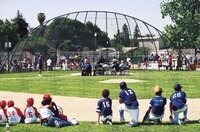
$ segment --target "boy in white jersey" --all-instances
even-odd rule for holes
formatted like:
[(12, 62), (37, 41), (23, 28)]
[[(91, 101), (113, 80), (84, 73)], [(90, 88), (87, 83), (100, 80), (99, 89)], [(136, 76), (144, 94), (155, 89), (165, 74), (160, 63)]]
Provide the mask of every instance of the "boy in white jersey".
[(22, 112), (18, 107), (14, 107), (14, 101), (13, 100), (9, 100), (7, 103), (8, 107), (7, 111), (8, 121), (10, 123), (23, 123), (24, 121), (24, 116)]
[(6, 101), (5, 100), (1, 100), (0, 103), (0, 123), (4, 123), (7, 122), (8, 119), (7, 118), (6, 111), (5, 106), (6, 108)]
[(28, 98), (27, 100), (27, 104), (25, 110), (24, 109), (25, 123), (29, 124), (27, 123), (33, 123), (37, 121), (39, 113), (38, 115), (38, 113), (37, 109), (33, 106), (34, 102), (34, 99), (32, 98)]

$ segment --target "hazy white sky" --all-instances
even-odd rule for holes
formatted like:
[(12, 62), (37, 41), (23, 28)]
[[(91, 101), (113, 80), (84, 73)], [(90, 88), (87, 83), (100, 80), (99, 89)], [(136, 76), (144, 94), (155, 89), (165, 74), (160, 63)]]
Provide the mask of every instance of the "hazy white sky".
[(170, 18), (168, 18), (162, 19), (162, 17), (160, 11), (160, 3), (164, 0), (0, 0), (0, 19), (1, 19), (5, 20), (6, 18), (10, 20), (16, 16), (18, 9), (22, 13), (27, 22), (31, 27), (35, 27), (39, 24), (37, 20), (37, 14), (41, 12), (45, 13), (46, 17), (46, 20), (50, 19), (59, 15), (77, 11), (86, 11), (90, 10), (105, 11), (109, 11), (121, 13), (135, 17), (140, 19), (148, 23), (149, 23), (162, 31), (163, 31), (163, 27), (167, 24), (170, 24), (171, 22)]

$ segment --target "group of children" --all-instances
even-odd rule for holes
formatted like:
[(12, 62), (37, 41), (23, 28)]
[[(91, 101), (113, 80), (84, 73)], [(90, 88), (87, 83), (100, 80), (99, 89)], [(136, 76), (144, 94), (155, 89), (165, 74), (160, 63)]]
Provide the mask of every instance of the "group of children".
[[(51, 97), (50, 94), (44, 94), (43, 99), (41, 103), (42, 106), (39, 109), (39, 113), (37, 109), (37, 108), (34, 107), (34, 99), (32, 98), (28, 98), (27, 101), (26, 107), (24, 111), (24, 113), (17, 107), (14, 106), (14, 102), (13, 100), (9, 100), (6, 104), (6, 101), (5, 100), (1, 100), (0, 103), (0, 123), (7, 123), (5, 122), (12, 123), (25, 123), (27, 124), (34, 123), (39, 120), (40, 120), (41, 125), (45, 126), (60, 127), (72, 125), (77, 125), (78, 123), (76, 119), (74, 118), (70, 118), (63, 114), (62, 108), (59, 106), (57, 106), (55, 102), (53, 102)], [(7, 108), (6, 110), (6, 106), (7, 104)]]
[[(72, 125), (77, 125), (78, 123), (75, 118), (70, 118), (63, 114), (62, 108), (56, 105), (56, 103), (52, 101), (50, 94), (44, 94), (41, 103), (42, 106), (39, 108), (39, 112), (34, 106), (34, 99), (28, 97), (26, 107), (23, 114), (19, 108), (14, 106), (14, 101), (10, 100), (6, 103), (5, 99), (0, 101), (0, 123), (6, 123), (4, 122), (15, 123), (33, 123), (40, 119), (41, 125), (45, 126), (60, 127)], [(128, 88), (126, 82), (120, 82), (120, 88), (121, 90), (119, 94), (119, 108), (120, 122), (125, 124), (124, 111), (130, 113), (131, 121), (126, 125), (129, 127), (138, 126), (139, 108), (139, 104), (135, 93), (132, 89)], [(187, 111), (188, 107), (187, 106), (186, 93), (182, 91), (182, 87), (179, 83), (173, 86), (175, 91), (170, 98), (170, 114), (169, 118), (172, 123), (176, 124), (180, 124), (184, 123), (188, 121), (187, 116)], [(152, 120), (155, 124), (161, 123), (164, 116), (165, 107), (167, 100), (162, 95), (163, 90), (158, 85), (154, 89), (155, 97), (150, 100), (150, 105), (143, 119), (142, 123), (145, 123)], [(97, 124), (107, 124), (112, 125), (112, 118), (113, 114), (112, 107), (112, 99), (108, 97), (110, 93), (108, 89), (103, 89), (102, 94), (103, 98), (98, 101), (96, 111), (98, 114), (98, 119)], [(179, 113), (183, 113), (184, 117), (183, 119), (179, 120)], [(5, 108), (7, 104), (7, 109)]]
[[(121, 90), (119, 94), (119, 108), (120, 122), (125, 124), (124, 111), (128, 112), (131, 118), (131, 122), (126, 125), (129, 127), (138, 126), (139, 108), (138, 110), (139, 104), (135, 93), (132, 89), (128, 88), (126, 82), (121, 82), (120, 84), (120, 88)], [(179, 84), (175, 84), (174, 87), (175, 92), (171, 95), (170, 100), (170, 114), (169, 118), (172, 123), (175, 124), (182, 124), (188, 121), (187, 116), (187, 112), (188, 108), (186, 102), (187, 102), (186, 97), (186, 93), (181, 90), (182, 86)], [(166, 98), (162, 97), (162, 93), (163, 91), (161, 87), (157, 86), (154, 89), (155, 97), (150, 100), (150, 105), (143, 119), (142, 123), (153, 122), (156, 124), (161, 123), (164, 116), (165, 108), (165, 106), (167, 102)], [(112, 125), (112, 114), (113, 116), (112, 107), (112, 101), (109, 97), (109, 90), (105, 88), (102, 92), (102, 94), (103, 98), (99, 100), (97, 106), (96, 111), (98, 114), (98, 119), (97, 123), (100, 124), (107, 124)], [(183, 119), (179, 119), (179, 114), (183, 112)]]

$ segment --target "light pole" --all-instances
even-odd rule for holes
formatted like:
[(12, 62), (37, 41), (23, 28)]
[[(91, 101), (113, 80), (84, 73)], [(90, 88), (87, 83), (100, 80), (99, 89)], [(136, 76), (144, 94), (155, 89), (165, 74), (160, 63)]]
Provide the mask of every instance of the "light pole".
[(13, 46), (10, 44), (12, 43), (8, 41), (8, 35), (7, 37), (7, 41), (6, 39), (5, 45), (4, 45), (7, 50), (7, 58), (9, 59), (7, 59), (8, 73), (10, 72), (10, 62), (9, 57), (10, 59), (10, 54), (9, 54), (11, 46)]
[(94, 54), (95, 56), (96, 46), (96, 39), (97, 33), (95, 31), (94, 35), (95, 39), (94, 41), (94, 45), (93, 56), (93, 73), (94, 71), (95, 59)]
[(181, 54), (181, 48), (183, 44), (184, 39), (182, 37), (177, 43), (178, 51), (178, 55), (177, 66), (177, 70), (180, 70), (182, 66), (180, 65), (182, 65)]

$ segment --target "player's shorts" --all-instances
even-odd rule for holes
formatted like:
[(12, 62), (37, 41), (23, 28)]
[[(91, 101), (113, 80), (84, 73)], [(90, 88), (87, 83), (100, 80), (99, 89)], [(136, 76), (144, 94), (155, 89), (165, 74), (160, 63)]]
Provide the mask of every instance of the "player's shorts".
[(180, 113), (185, 111), (188, 107), (186, 104), (184, 107), (175, 111), (172, 112), (174, 113)]
[(109, 115), (111, 116), (100, 116), (100, 123), (103, 124), (104, 124), (104, 122), (108, 121), (106, 120), (112, 121), (113, 116)]
[(149, 115), (147, 118), (147, 120), (153, 120), (162, 119), (164, 116), (164, 114), (160, 116), (155, 116), (151, 111)]

